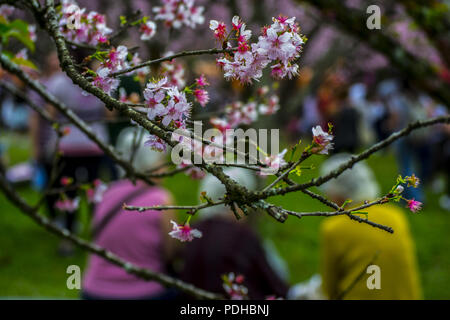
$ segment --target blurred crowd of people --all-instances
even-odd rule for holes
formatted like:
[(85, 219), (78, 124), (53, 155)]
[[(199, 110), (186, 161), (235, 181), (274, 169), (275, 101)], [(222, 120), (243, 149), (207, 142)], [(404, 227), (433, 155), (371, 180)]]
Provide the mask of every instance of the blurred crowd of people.
[[(341, 77), (335, 73), (328, 74), (319, 87), (316, 93), (307, 95), (302, 103), (303, 109), (302, 116), (290, 125), (290, 131), (296, 134), (310, 134), (312, 127), (319, 123), (325, 128), (329, 122), (333, 125), (334, 139), (334, 153), (348, 152), (355, 153), (375, 143), (388, 138), (391, 134), (404, 128), (410, 123), (449, 114), (446, 107), (434, 101), (426, 95), (409, 86), (407, 81), (403, 81), (396, 79), (386, 79), (371, 87), (362, 82), (349, 84)], [(421, 202), (425, 200), (424, 187), (430, 186), (433, 192), (441, 195), (439, 202), (442, 209), (450, 211), (450, 127), (446, 125), (437, 125), (418, 130), (394, 143), (392, 147), (397, 163), (399, 173), (403, 176), (409, 176), (414, 173), (422, 179), (421, 187), (416, 189), (410, 188), (406, 190), (407, 197), (414, 198)]]

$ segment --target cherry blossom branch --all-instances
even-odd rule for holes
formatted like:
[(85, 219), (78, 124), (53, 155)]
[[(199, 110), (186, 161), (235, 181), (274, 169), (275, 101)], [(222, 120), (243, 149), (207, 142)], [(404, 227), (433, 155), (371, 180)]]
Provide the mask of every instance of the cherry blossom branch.
[[(110, 97), (101, 90), (93, 86), (77, 73), (73, 66), (64, 43), (61, 39), (61, 35), (58, 29), (57, 22), (54, 11), (50, 5), (47, 8), (49, 19), (45, 19), (50, 34), (55, 40), (63, 67), (70, 77), (85, 90), (95, 95), (108, 105), (112, 106), (123, 112), (128, 114), (130, 117), (152, 133), (164, 140), (170, 145), (174, 144), (170, 139), (168, 132), (152, 123), (127, 106)], [(218, 167), (207, 164), (195, 165), (203, 168), (214, 175), (225, 185), (230, 204), (237, 203), (243, 206), (248, 205), (260, 199), (263, 199), (273, 195), (282, 194), (307, 188), (314, 185), (319, 185), (332, 177), (325, 178), (320, 178), (311, 183), (298, 186), (293, 186), (283, 189), (272, 189), (265, 192), (261, 192), (257, 193), (248, 191), (247, 189), (239, 185), (229, 177)], [(385, 146), (382, 144), (377, 144), (367, 155), (363, 155), (358, 161), (364, 158)], [(386, 146), (399, 137), (387, 142)], [(406, 135), (410, 130), (401, 134)], [(53, 3), (49, 0), (48, 3)]]
[[(138, 11), (134, 12), (132, 16), (128, 17), (127, 17), (126, 21), (127, 20), (125, 24), (121, 25), (115, 32), (108, 37), (108, 43), (103, 43), (96, 46), (84, 43), (75, 42), (68, 39), (65, 39), (66, 43), (73, 47), (95, 51), (102, 49), (110, 48), (111, 46), (111, 42), (117, 38), (121, 36), (120, 35), (135, 25), (132, 24), (140, 20), (135, 20), (135, 19), (141, 15), (141, 10), (136, 10)], [(129, 19), (131, 19), (135, 21), (130, 22)]]
[(135, 66), (130, 67), (111, 74), (111, 77), (116, 77), (148, 66), (166, 61), (172, 60), (176, 58), (188, 56), (207, 55), (211, 55), (225, 53), (230, 53), (237, 50), (237, 48), (225, 49), (221, 49), (214, 48), (210, 49), (196, 50), (188, 51), (184, 51), (156, 59), (144, 62)]
[[(92, 85), (90, 82), (77, 72), (68, 52), (64, 38), (59, 30), (56, 14), (53, 5), (53, 1), (47, 0), (47, 5), (44, 11), (39, 12), (44, 18), (37, 14), (37, 19), (41, 19), (41, 22), (45, 27), (55, 42), (61, 63), (62, 68), (72, 80), (84, 90), (94, 95), (106, 104), (107, 107), (121, 111), (153, 134), (167, 142), (171, 146), (177, 144), (171, 140), (171, 131), (156, 124), (134, 110), (130, 109), (129, 106), (114, 99), (100, 89)], [(355, 163), (367, 157), (372, 153), (386, 146), (398, 138), (409, 133), (412, 129), (407, 132), (403, 132), (402, 135), (375, 145), (368, 153), (364, 153), (356, 158), (350, 159), (355, 162), (349, 163), (348, 167), (344, 168), (333, 176), (326, 176), (315, 179), (308, 183), (299, 185), (295, 184), (285, 188), (275, 188), (261, 192), (250, 192), (244, 187), (238, 184), (223, 172), (219, 166), (205, 163), (195, 165), (209, 172), (218, 178), (225, 186), (227, 193), (227, 200), (225, 204), (229, 205), (234, 210), (236, 205), (243, 209), (246, 206), (253, 206), (260, 200), (275, 195), (279, 195), (300, 190), (301, 191), (313, 186), (317, 186), (338, 175), (350, 167)], [(357, 221), (359, 217), (349, 216)], [(287, 174), (280, 179), (287, 179)], [(35, 11), (39, 9), (34, 8)]]
[(413, 131), (421, 128), (441, 123), (450, 124), (450, 116), (446, 115), (430, 119), (411, 123), (403, 129), (392, 134), (387, 138), (377, 143), (356, 156), (353, 156), (338, 168), (332, 171), (328, 174), (314, 179), (306, 183), (289, 186), (285, 188), (277, 188), (258, 193), (256, 198), (263, 199), (275, 195), (283, 195), (295, 191), (303, 190), (315, 186), (319, 186), (332, 179), (337, 177), (358, 162), (366, 159), (376, 152), (388, 146), (397, 140), (407, 135)]
[(273, 187), (280, 181), (289, 175), (289, 173), (293, 170), (305, 160), (311, 156), (311, 153), (307, 152), (303, 152), (301, 157), (295, 162), (285, 171), (281, 174), (278, 174), (278, 177), (270, 184), (263, 189), (262, 192), (264, 192), (272, 188)]
[(227, 203), (224, 201), (219, 201), (215, 202), (210, 202), (198, 205), (188, 206), (176, 206), (172, 205), (166, 206), (147, 206), (149, 207), (141, 206), (136, 206), (128, 205), (124, 204), (123, 209), (129, 211), (136, 211), (141, 212), (154, 210), (154, 211), (177, 210), (189, 210), (191, 214), (192, 214), (202, 209), (211, 207), (224, 204)]
[(340, 208), (339, 210), (332, 212), (324, 212), (320, 211), (314, 212), (297, 212), (281, 208), (281, 207), (270, 205), (268, 206), (282, 214), (292, 215), (300, 218), (308, 216), (316, 216), (329, 217), (343, 215), (347, 215), (351, 219), (357, 221), (361, 223), (365, 223), (373, 227), (381, 229), (390, 233), (395, 231), (390, 227), (370, 221), (368, 218), (362, 218), (355, 215), (360, 211), (375, 205), (383, 204), (389, 202), (388, 197), (383, 197), (379, 199), (348, 210), (344, 210)]
[[(64, 37), (59, 29), (58, 21), (53, 0), (47, 0), (45, 8), (41, 9), (34, 6), (32, 8), (35, 17), (48, 33), (55, 43), (62, 69), (72, 80), (76, 84), (85, 91), (94, 95), (102, 101), (108, 108), (117, 110), (130, 118), (154, 135), (165, 141), (170, 146), (175, 146), (176, 142), (171, 140), (171, 133), (161, 128), (145, 117), (125, 104), (111, 97), (105, 92), (88, 81), (82, 75), (78, 73), (69, 53)], [(227, 192), (229, 203), (238, 202), (249, 192), (245, 187), (240, 185), (223, 172), (222, 168), (205, 163), (197, 165), (212, 174), (225, 185)]]
[(122, 259), (113, 253), (97, 245), (76, 236), (65, 229), (60, 228), (45, 217), (39, 215), (35, 209), (29, 205), (24, 199), (20, 197), (8, 183), (4, 175), (3, 168), (0, 168), (0, 188), (7, 197), (9, 201), (19, 208), (21, 212), (28, 216), (38, 224), (58, 236), (69, 240), (81, 248), (99, 256), (112, 263), (122, 268), (129, 273), (137, 276), (143, 279), (151, 281), (156, 281), (165, 286), (177, 288), (177, 289), (199, 299), (219, 299), (224, 298), (220, 295), (209, 292), (184, 282), (161, 273), (155, 272), (151, 270), (139, 267)]
[(310, 197), (317, 200), (326, 205), (337, 210), (341, 208), (335, 203), (318, 194), (315, 193), (307, 189), (301, 190), (302, 193), (304, 193)]

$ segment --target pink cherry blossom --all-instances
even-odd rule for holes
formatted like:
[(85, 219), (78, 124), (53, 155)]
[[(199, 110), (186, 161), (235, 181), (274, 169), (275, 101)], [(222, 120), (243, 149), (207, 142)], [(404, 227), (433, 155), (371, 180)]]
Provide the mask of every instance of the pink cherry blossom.
[(182, 26), (186, 26), (191, 28), (195, 28), (197, 24), (204, 24), (204, 17), (203, 15), (204, 7), (200, 6), (195, 6), (194, 0), (164, 0), (164, 3), (162, 7), (154, 7), (153, 11), (156, 15), (154, 20), (163, 20), (166, 26), (177, 29), (181, 28)]
[(28, 30), (29, 36), (31, 40), (31, 41), (35, 42), (37, 40), (36, 31), (36, 26), (34, 25), (28, 25)]
[(205, 106), (209, 101), (209, 96), (207, 91), (205, 90), (199, 89), (195, 89), (193, 92), (193, 94), (196, 99), (202, 107), (206, 107)]
[(259, 38), (258, 46), (266, 51), (267, 57), (272, 60), (279, 60), (283, 62), (287, 62), (296, 52), (296, 48), (292, 41), (292, 34), (288, 32), (285, 32), (280, 35), (278, 33), (274, 28), (267, 28), (267, 36), (263, 36)]
[(216, 39), (220, 40), (224, 40), (226, 37), (227, 33), (226, 26), (223, 22), (219, 22), (215, 20), (211, 20), (209, 26), (210, 29), (214, 31), (214, 35)]
[(125, 89), (126, 88), (120, 87), (119, 90), (119, 101), (125, 103), (131, 102), (129, 100), (129, 98)]
[[(185, 86), (186, 83), (185, 78), (185, 72), (184, 68), (182, 64), (175, 61), (169, 61), (161, 64), (161, 75), (167, 78), (168, 84), (171, 86), (175, 86), (181, 89)], [(164, 55), (167, 56), (172, 54), (172, 52), (168, 52)]]
[(313, 138), (314, 147), (312, 148), (313, 153), (326, 154), (328, 154), (331, 149), (332, 149), (333, 145), (331, 142), (333, 140), (333, 136), (331, 134), (324, 132), (320, 126), (315, 126), (317, 127), (312, 128)]
[(66, 186), (70, 185), (73, 181), (73, 179), (69, 177), (65, 176), (63, 176), (62, 178), (61, 176), (60, 183), (62, 186)]
[(247, 298), (248, 293), (248, 289), (242, 284), (245, 278), (241, 275), (235, 276), (234, 272), (232, 272), (227, 275), (222, 276), (223, 282), (224, 280), (223, 287), (226, 292), (230, 297), (230, 299), (235, 300), (242, 300)]
[[(108, 41), (107, 36), (112, 33), (112, 29), (108, 28), (106, 24), (106, 20), (105, 16), (94, 11), (88, 12), (87, 13), (85, 8), (80, 9), (74, 0), (62, 0), (61, 7), (59, 25), (61, 31), (65, 37), (76, 43), (86, 43), (94, 46)], [(75, 22), (74, 27), (68, 24), (74, 22)]]
[(144, 91), (144, 98), (145, 98), (148, 109), (147, 110), (147, 115), (150, 120), (152, 120), (159, 116), (163, 115), (165, 112), (165, 108), (163, 104), (161, 103), (165, 97), (166, 96), (164, 92), (160, 91), (152, 91), (148, 89), (147, 89), (145, 90)]
[(180, 121), (183, 123), (189, 117), (191, 109), (192, 104), (187, 101), (186, 97), (184, 92), (180, 92), (177, 87), (171, 87), (168, 91), (169, 99), (168, 103), (165, 109), (165, 113), (163, 116), (162, 124), (167, 126), (173, 121)]
[(109, 77), (110, 71), (108, 68), (100, 68), (97, 72), (97, 76), (94, 77), (93, 81), (93, 85), (94, 85), (109, 94), (117, 89), (120, 83), (120, 81), (119, 80), (115, 78)]
[(233, 16), (232, 21), (232, 26), (234, 30), (239, 31), (242, 25), (242, 22), (239, 16)]
[[(263, 28), (261, 35), (258, 37), (258, 41), (254, 43), (249, 42), (252, 34), (250, 30), (245, 30), (246, 26), (237, 15), (232, 19), (232, 25), (237, 37), (237, 51), (231, 54), (225, 55), (217, 59), (217, 64), (224, 70), (224, 76), (227, 80), (234, 79), (238, 80), (243, 83), (250, 83), (254, 80), (259, 80), (262, 76), (264, 68), (271, 64), (272, 76), (277, 79), (282, 79), (286, 77), (292, 78), (298, 74), (298, 65), (293, 62), (300, 56), (304, 42), (303, 37), (298, 33), (299, 29), (294, 18), (281, 17), (273, 18), (273, 25)], [(226, 25), (215, 20), (211, 20), (210, 27), (214, 31), (216, 39), (223, 40), (226, 38)], [(232, 45), (227, 41), (227, 48)]]
[[(206, 173), (199, 168), (194, 166), (185, 171), (186, 173), (186, 175), (190, 176), (192, 179), (199, 180), (203, 179), (206, 175)], [(183, 159), (181, 163), (176, 167), (180, 168), (184, 168), (191, 165), (191, 162), (187, 160)]]
[(410, 199), (412, 200), (407, 200), (407, 208), (409, 208), (412, 212), (416, 213), (421, 210), (422, 206), (422, 204), (421, 202), (414, 200), (416, 199)]
[(148, 84), (146, 86), (146, 90), (155, 91), (157, 91), (163, 89), (168, 89), (168, 81), (167, 77), (164, 77), (158, 81), (154, 82), (148, 82)]
[(243, 23), (240, 28), (239, 33), (238, 42), (244, 42), (250, 40), (252, 33), (252, 31), (250, 30), (246, 30), (246, 25), (247, 24)]
[(266, 115), (271, 115), (275, 113), (279, 110), (280, 106), (279, 105), (279, 98), (277, 95), (273, 95), (268, 99), (266, 104), (262, 104), (259, 106), (259, 110), (261, 114)]
[(280, 168), (281, 167), (287, 164), (287, 163), (284, 159), (285, 154), (287, 153), (287, 149), (284, 149), (282, 152), (277, 155), (274, 155), (266, 156), (263, 161), (268, 167), (269, 168), (261, 168), (260, 174), (263, 175), (268, 175), (275, 174)]
[(88, 202), (93, 204), (97, 204), (101, 202), (103, 200), (103, 196), (105, 192), (106, 192), (108, 188), (106, 184), (104, 184), (101, 180), (97, 179), (93, 182), (93, 188), (90, 188), (86, 190), (86, 194)]
[(183, 225), (178, 225), (175, 221), (171, 220), (173, 227), (172, 231), (168, 233), (171, 237), (179, 240), (182, 242), (191, 241), (195, 238), (201, 238), (202, 236), (202, 232), (197, 229), (191, 228), (188, 223), (187, 223)]
[(144, 142), (144, 146), (150, 147), (152, 149), (156, 151), (162, 152), (166, 150), (166, 143), (160, 138), (154, 135), (149, 135), (148, 139)]
[(269, 90), (268, 86), (261, 86), (263, 87), (259, 87), (257, 90), (257, 94), (260, 96), (265, 96), (269, 91)]
[(119, 71), (128, 67), (129, 67), (129, 64), (127, 60), (128, 54), (128, 48), (122, 45), (116, 48), (112, 48), (108, 53), (107, 55), (107, 59), (102, 63), (102, 66), (106, 67), (111, 71), (109, 72), (114, 72)]
[(215, 128), (222, 132), (222, 134), (226, 133), (227, 130), (232, 128), (232, 127), (229, 122), (225, 119), (217, 118), (218, 117), (214, 117), (210, 119), (210, 122), (213, 126)]
[(146, 23), (141, 24), (140, 29), (141, 35), (140, 39), (144, 41), (146, 40), (150, 40), (156, 33), (156, 29), (157, 27), (155, 23), (151, 21), (147, 21)]
[(168, 126), (172, 121), (177, 121), (184, 120), (184, 116), (186, 116), (189, 111), (190, 107), (187, 103), (181, 102), (176, 103), (175, 100), (171, 99), (168, 104), (166, 108), (163, 116), (162, 123), (164, 126)]
[(204, 75), (203, 74), (198, 78), (196, 78), (196, 82), (197, 86), (204, 87), (204, 86), (208, 86), (209, 84), (206, 79)]

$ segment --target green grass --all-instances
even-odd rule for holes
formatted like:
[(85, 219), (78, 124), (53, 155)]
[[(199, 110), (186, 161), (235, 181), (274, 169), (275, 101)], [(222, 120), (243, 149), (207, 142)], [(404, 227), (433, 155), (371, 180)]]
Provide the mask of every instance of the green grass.
[[(57, 255), (59, 239), (37, 225), (11, 205), (4, 196), (0, 194), (0, 297), (27, 297), (76, 298), (80, 293), (76, 290), (68, 290), (66, 286), (66, 267), (72, 264), (80, 265), (83, 269), (87, 255), (79, 249), (74, 257), (64, 258)], [(427, 190), (427, 201), (422, 212), (418, 215), (412, 214), (408, 215), (416, 245), (422, 285), (426, 299), (450, 299), (450, 237), (446, 234), (450, 228), (450, 216), (437, 205), (438, 197)], [(255, 226), (263, 237), (272, 239), (281, 255), (288, 263), (292, 283), (305, 280), (318, 271), (319, 257), (318, 230), (322, 219), (314, 217), (299, 219), (290, 218), (282, 225), (264, 214), (256, 220)], [(368, 162), (373, 169), (383, 190), (389, 190), (398, 174), (395, 160), (391, 154), (385, 153), (372, 156)], [(178, 204), (198, 204), (198, 183), (183, 175), (165, 180), (165, 185), (170, 188)], [(295, 193), (280, 197), (273, 198), (274, 203), (282, 204), (287, 208), (295, 210), (315, 210), (326, 209), (318, 202), (302, 194)], [(9, 160), (11, 164), (26, 160), (29, 155), (29, 145), (25, 137), (11, 136), (8, 141), (13, 141), (10, 145)], [(26, 186), (18, 190), (27, 200), (36, 201), (39, 195)], [(308, 180), (316, 171), (305, 170), (301, 180)], [(88, 220), (84, 216), (83, 221)]]

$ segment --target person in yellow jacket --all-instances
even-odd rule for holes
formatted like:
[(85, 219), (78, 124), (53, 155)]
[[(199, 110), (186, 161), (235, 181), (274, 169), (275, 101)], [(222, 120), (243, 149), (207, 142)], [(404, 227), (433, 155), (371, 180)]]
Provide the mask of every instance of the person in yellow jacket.
[[(419, 281), (414, 242), (411, 236), (407, 219), (402, 209), (392, 204), (384, 204), (370, 207), (364, 210), (371, 221), (394, 228), (394, 234), (353, 220), (346, 216), (338, 216), (326, 218), (321, 226), (322, 266), (322, 290), (325, 296), (330, 299), (387, 299), (421, 299), (422, 295)], [(349, 171), (323, 185), (322, 190), (331, 199), (340, 205), (347, 199), (353, 199), (352, 206), (367, 200), (372, 200), (378, 197), (378, 187), (373, 174), (368, 166), (363, 163), (358, 163)], [(338, 167), (350, 157), (346, 153), (330, 157), (321, 167), (322, 174), (327, 173)]]

